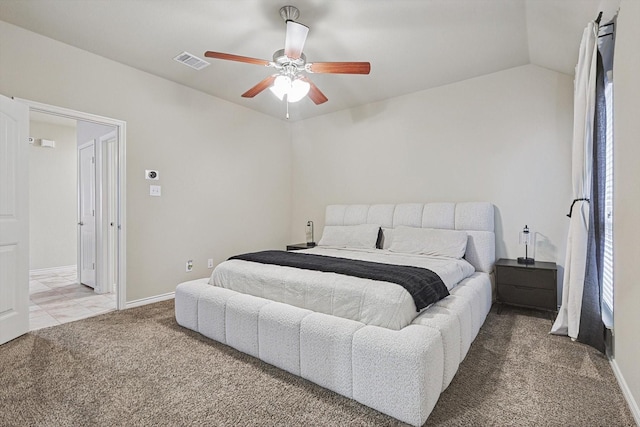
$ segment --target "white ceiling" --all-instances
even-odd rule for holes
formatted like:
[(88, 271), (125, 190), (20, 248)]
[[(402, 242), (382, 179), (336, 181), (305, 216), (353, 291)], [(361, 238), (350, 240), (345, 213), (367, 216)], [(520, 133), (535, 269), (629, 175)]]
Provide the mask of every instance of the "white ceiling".
[(242, 93), (273, 72), (265, 67), (229, 61), (209, 60), (211, 65), (198, 72), (172, 60), (183, 50), (202, 57), (205, 51), (210, 50), (271, 60), (273, 52), (284, 47), (285, 25), (279, 14), (279, 8), (288, 3), (301, 9), (298, 21), (311, 27), (304, 51), (308, 62), (339, 61), (370, 61), (372, 66), (370, 76), (314, 74), (309, 76), (330, 100), (318, 107), (308, 99), (290, 105), (291, 120), (302, 119), (447, 84), (530, 63), (572, 75), (584, 26), (603, 9), (605, 21), (615, 13), (620, 0), (252, 0), (0, 0), (0, 19), (46, 36), (263, 113), (284, 119), (285, 105), (267, 90), (252, 99), (240, 98)]

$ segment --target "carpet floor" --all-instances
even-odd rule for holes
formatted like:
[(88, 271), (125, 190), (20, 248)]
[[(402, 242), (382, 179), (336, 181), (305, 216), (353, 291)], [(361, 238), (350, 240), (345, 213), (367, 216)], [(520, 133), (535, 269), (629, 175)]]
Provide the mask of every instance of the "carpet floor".
[[(302, 426), (398, 426), (404, 424), (378, 412), (177, 325), (174, 317), (173, 300), (113, 313), (35, 331), (0, 346), (0, 426), (232, 426), (241, 425)], [(451, 385), (442, 395), (425, 426), (636, 426), (606, 358), (595, 350), (566, 338), (548, 335), (552, 320), (533, 311), (505, 308), (499, 316), (493, 308)]]

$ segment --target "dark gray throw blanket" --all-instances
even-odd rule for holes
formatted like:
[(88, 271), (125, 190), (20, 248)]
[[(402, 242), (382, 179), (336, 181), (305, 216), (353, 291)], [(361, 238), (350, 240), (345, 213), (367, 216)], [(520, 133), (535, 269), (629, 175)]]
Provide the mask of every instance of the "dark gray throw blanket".
[(235, 259), (260, 263), (278, 265), (316, 271), (336, 273), (361, 278), (395, 283), (405, 288), (413, 298), (418, 311), (439, 300), (449, 295), (448, 290), (439, 276), (431, 270), (419, 267), (388, 264), (318, 255), (274, 250), (232, 256), (230, 260)]

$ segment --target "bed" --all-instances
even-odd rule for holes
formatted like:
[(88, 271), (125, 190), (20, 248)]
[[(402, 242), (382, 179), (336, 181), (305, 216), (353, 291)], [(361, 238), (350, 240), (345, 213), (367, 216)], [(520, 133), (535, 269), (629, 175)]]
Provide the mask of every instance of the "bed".
[[(176, 320), (181, 325), (412, 425), (423, 425), (441, 394), (451, 382), (490, 310), (492, 299), (492, 273), (495, 256), (494, 213), (491, 203), (467, 202), (463, 203), (426, 203), (363, 205), (331, 205), (326, 208), (325, 229), (321, 242), (328, 243), (290, 257), (326, 257), (356, 259), (362, 261), (424, 267), (438, 272), (448, 295), (436, 301), (419, 304), (406, 287), (359, 277), (346, 278), (338, 273), (322, 271), (301, 271), (292, 267), (234, 259), (221, 263), (210, 277), (182, 283), (176, 289)], [(403, 240), (402, 236), (424, 235), (445, 237), (446, 248), (463, 257), (444, 262), (440, 253), (431, 254), (428, 248), (416, 255), (410, 240)], [(344, 230), (370, 230), (347, 236), (345, 245)], [(436, 260), (434, 265), (424, 260), (423, 251)], [(458, 253), (461, 235), (465, 235), (462, 254)], [(371, 230), (378, 230), (373, 248)]]

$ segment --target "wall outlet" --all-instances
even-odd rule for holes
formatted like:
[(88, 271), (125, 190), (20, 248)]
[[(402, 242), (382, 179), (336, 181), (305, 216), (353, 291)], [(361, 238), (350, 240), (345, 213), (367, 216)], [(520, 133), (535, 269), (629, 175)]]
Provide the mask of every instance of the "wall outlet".
[(213, 259), (208, 259), (207, 263), (207, 267), (209, 268), (213, 268), (214, 266)]
[(186, 272), (191, 272), (193, 269), (193, 260), (188, 260), (186, 263)]

